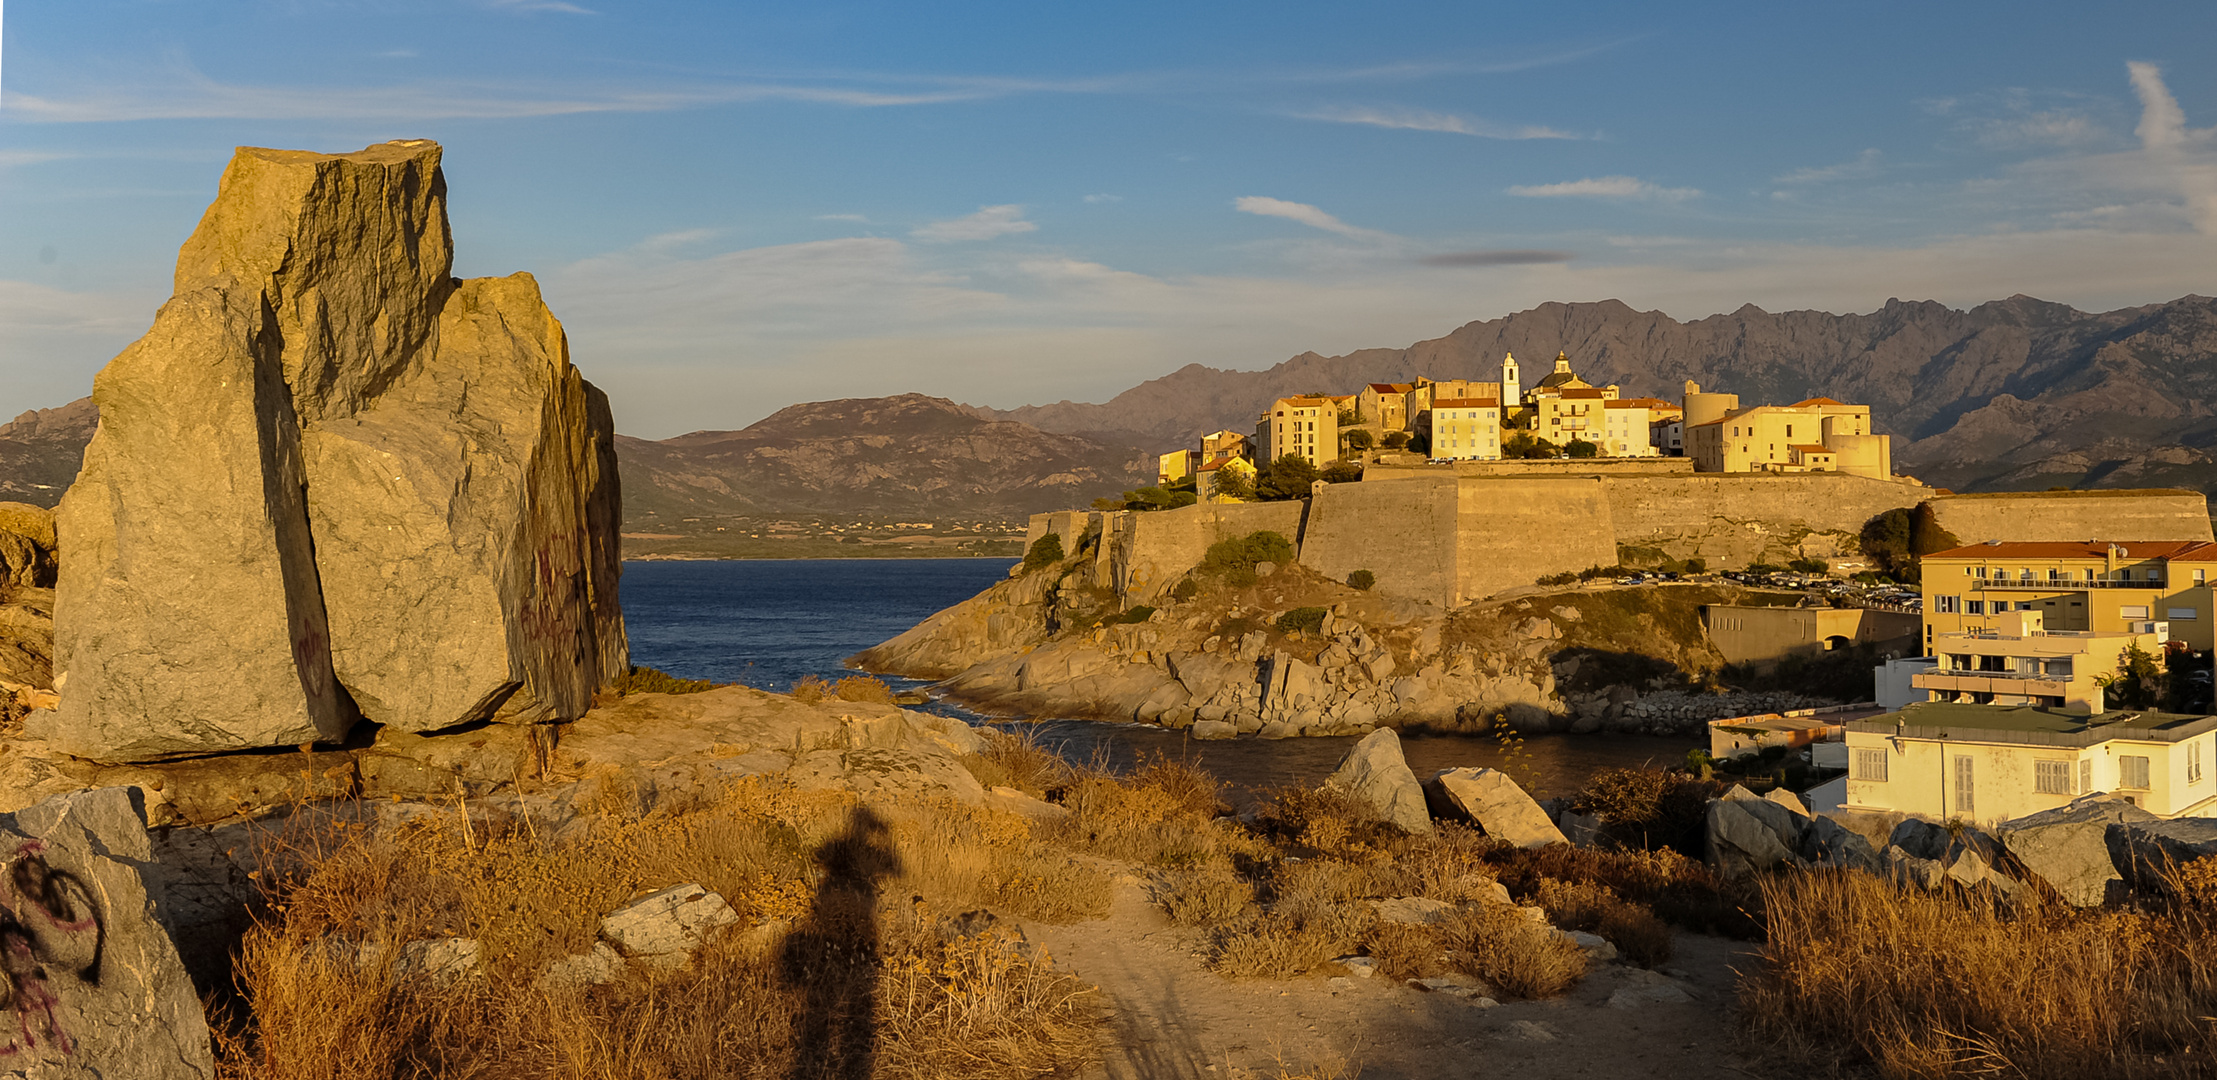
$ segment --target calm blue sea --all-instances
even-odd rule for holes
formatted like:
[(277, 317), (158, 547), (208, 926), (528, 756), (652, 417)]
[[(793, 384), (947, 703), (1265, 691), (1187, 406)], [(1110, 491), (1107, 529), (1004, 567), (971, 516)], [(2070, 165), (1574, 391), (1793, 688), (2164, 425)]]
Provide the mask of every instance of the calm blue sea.
[[(636, 561), (624, 563), (621, 596), (634, 662), (678, 675), (782, 691), (802, 676), (842, 677), (845, 659), (1006, 578), (1012, 559), (833, 559), (819, 560)], [(1258, 788), (1289, 783), (1315, 784), (1329, 774), (1353, 738), (1196, 743), (1160, 727), (1050, 718), (1012, 722), (1072, 759), (1123, 768), (1151, 754), (1196, 761), (1229, 784), (1236, 803)], [(1528, 742), (1530, 783), (1542, 796), (1576, 791), (1597, 767), (1674, 764), (1696, 743), (1660, 737), (1566, 736), (1535, 737)], [(1487, 736), (1407, 736), (1403, 747), (1411, 768), (1425, 777), (1442, 768), (1502, 764), (1500, 748)], [(948, 703), (934, 702), (931, 711), (982, 719)], [(900, 688), (921, 685), (914, 680), (887, 679)]]

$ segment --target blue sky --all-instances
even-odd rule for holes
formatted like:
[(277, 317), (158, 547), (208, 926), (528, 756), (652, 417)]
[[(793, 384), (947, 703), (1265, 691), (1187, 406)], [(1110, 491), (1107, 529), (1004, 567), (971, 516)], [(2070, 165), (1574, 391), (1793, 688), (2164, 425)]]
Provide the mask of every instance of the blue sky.
[(613, 397), (620, 429), (646, 437), (743, 425), (795, 401), (919, 391), (995, 406), (1102, 397), (1190, 362), (1258, 369), (1301, 351), (1401, 345), (1549, 300), (1619, 299), (1687, 319), (1737, 308), (1871, 310), (1893, 296), (1967, 304), (2023, 292), (2096, 310), (2217, 290), (2217, 4), (1494, 3), (626, 3), (613, 0), (17, 0), (0, 12), (0, 417), (81, 397), (100, 365), (146, 328), (233, 145), (342, 151), (397, 137), (444, 143), (459, 274), (536, 273), (570, 331), (574, 360)]

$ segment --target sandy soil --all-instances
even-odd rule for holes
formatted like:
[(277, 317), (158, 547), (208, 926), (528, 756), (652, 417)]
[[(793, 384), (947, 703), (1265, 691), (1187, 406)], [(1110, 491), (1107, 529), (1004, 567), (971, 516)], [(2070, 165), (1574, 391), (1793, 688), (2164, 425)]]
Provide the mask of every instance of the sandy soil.
[(1561, 999), (1483, 1007), (1447, 993), (1343, 974), (1336, 965), (1299, 980), (1229, 981), (1207, 969), (1199, 931), (1172, 926), (1134, 878), (1120, 884), (1109, 919), (1064, 926), (1026, 924), (1023, 930), (1063, 968), (1101, 987), (1110, 1014), (1102, 1064), (1085, 1072), (1086, 1080), (1244, 1080), (1290, 1074), (1380, 1080), (1453, 1080), (1457, 1078), (1569, 1078), (1772, 1077), (1775, 1073), (1733, 1049), (1738, 1039), (1730, 1013), (1735, 970), (1754, 964), (1754, 945), (1682, 933), (1667, 972), (1692, 1000), (1680, 1004), (1648, 1000), (1631, 1008), (1611, 1006), (1612, 995), (1635, 996), (1661, 982), (1656, 975), (1617, 963), (1596, 964), (1581, 983)]

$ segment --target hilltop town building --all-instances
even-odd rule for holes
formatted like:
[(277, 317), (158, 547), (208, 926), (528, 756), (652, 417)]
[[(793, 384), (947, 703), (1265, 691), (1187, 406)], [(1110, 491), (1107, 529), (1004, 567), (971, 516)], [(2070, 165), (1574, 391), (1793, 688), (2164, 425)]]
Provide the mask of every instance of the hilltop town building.
[(1407, 430), (1406, 396), (1416, 387), (1410, 383), (1369, 383), (1356, 396), (1356, 414), (1359, 422), (1376, 425), (1381, 432)]
[[(2199, 651), (2216, 645), (2210, 579), (2217, 571), (2217, 544), (2191, 540), (2148, 542), (1988, 542), (1925, 555), (1921, 572), (1926, 640), (1929, 652), (1943, 634), (2004, 632), (2004, 617), (2017, 612), (2036, 612), (2048, 631), (2088, 631), (2157, 635), (2157, 640), (2178, 640)], [(2114, 656), (2102, 673), (2114, 669)]]
[(1234, 459), (1252, 459), (1252, 442), (1249, 435), (1227, 429), (1203, 435), (1199, 452), (1202, 466), (1221, 463)]
[[(1788, 406), (1763, 406), (1725, 411), (1721, 416), (1697, 422), (1695, 414), (1707, 415), (1709, 408), (1695, 409), (1695, 391), (1689, 390), (1684, 438), (1686, 455), (1694, 460), (1697, 472), (1840, 472), (1876, 478), (1891, 476), (1890, 437), (1870, 432), (1870, 408), (1866, 405), (1848, 405), (1826, 398), (1813, 398)], [(1712, 398), (1737, 397), (1730, 395), (1703, 395)]]
[(1976, 704), (2040, 706), (2096, 714), (2105, 710), (2104, 691), (2098, 680), (2116, 670), (2126, 649), (2136, 648), (2151, 654), (2160, 653), (2164, 642), (2154, 631), (2050, 631), (2044, 627), (2040, 611), (2014, 611), (1997, 619), (1998, 629), (1937, 634), (1932, 646), (1935, 667), (1911, 675), (1911, 688), (1927, 693), (1929, 700)]
[(1200, 451), (1187, 449), (1173, 451), (1159, 455), (1157, 479), (1158, 485), (1170, 485), (1194, 476), (1200, 467), (1202, 455)]
[(1491, 398), (1449, 399), (1436, 400), (1427, 414), (1432, 458), (1438, 459), (1461, 460), (1498, 460), (1501, 455), (1500, 402)]
[(1679, 413), (1678, 407), (1654, 398), (1605, 400), (1603, 428), (1599, 442), (1601, 455), (1612, 457), (1646, 457), (1661, 456), (1662, 452), (1653, 439), (1657, 420), (1666, 417), (1675, 418)]
[(1317, 396), (1280, 398), (1259, 417), (1255, 437), (1257, 448), (1264, 464), (1294, 453), (1319, 468), (1338, 458), (1338, 409), (1332, 398)]
[(1515, 359), (1512, 353), (1505, 353), (1501, 368), (1500, 388), (1498, 398), (1506, 408), (1513, 409), (1520, 407), (1523, 403), (1520, 366)]
[(1204, 462), (1198, 470), (1196, 487), (1198, 496), (1214, 501), (1238, 501), (1246, 495), (1252, 493), (1256, 468), (1247, 458), (1235, 456)]
[(1606, 403), (1615, 397), (1614, 391), (1587, 387), (1576, 387), (1542, 395), (1535, 391), (1533, 410), (1533, 431), (1535, 435), (1559, 446), (1568, 446), (1573, 440), (1599, 444), (1603, 437)]
[(2160, 816), (2203, 815), (2217, 808), (2217, 777), (2210, 772), (2217, 717), (2113, 710), (2090, 713), (2063, 708), (1931, 702), (1908, 705), (1896, 713), (1845, 723), (1849, 760), (1845, 809), (1906, 813), (1987, 825), (2058, 807), (2078, 796), (2111, 791)]

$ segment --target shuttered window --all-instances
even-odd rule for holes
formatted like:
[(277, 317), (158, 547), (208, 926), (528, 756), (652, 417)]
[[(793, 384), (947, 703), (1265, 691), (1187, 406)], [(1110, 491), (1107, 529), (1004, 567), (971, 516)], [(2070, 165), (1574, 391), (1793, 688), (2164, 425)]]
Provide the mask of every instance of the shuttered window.
[(2093, 790), (2092, 770), (2094, 762), (2090, 759), (2080, 761), (2079, 775), (2080, 781), (2078, 794), (2090, 794)]
[(1974, 795), (1974, 759), (1966, 755), (1958, 755), (1953, 758), (1954, 787), (1954, 813), (1969, 814), (1975, 812)]
[(1888, 781), (1888, 765), (1887, 754), (1884, 749), (1867, 749), (1859, 748), (1854, 751), (1852, 762), (1851, 778), (1856, 780), (1883, 782)]
[(2125, 789), (2145, 790), (2149, 788), (2149, 758), (2145, 756), (2119, 756), (2120, 777), (2119, 786)]
[(2035, 789), (2037, 793), (2070, 795), (2070, 763), (2066, 761), (2043, 761), (2035, 761)]
[(2201, 779), (2202, 772), (2201, 757), (2202, 745), (2198, 742), (2187, 743), (2187, 783), (2198, 783)]

